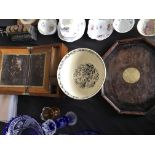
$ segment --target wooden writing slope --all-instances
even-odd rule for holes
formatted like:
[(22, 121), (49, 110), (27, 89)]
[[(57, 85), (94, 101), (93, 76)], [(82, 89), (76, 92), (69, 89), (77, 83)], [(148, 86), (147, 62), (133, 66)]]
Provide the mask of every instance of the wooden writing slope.
[(55, 45), (47, 45), (31, 47), (0, 47), (0, 93), (3, 94), (29, 95), (40, 96), (59, 97), (61, 96), (61, 92), (58, 85), (57, 80), (56, 74), (58, 65), (62, 57), (68, 52), (68, 48), (63, 44), (57, 44)]

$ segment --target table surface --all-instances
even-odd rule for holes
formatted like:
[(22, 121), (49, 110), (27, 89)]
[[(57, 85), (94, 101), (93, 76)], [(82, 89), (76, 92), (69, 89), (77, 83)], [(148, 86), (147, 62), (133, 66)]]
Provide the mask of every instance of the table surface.
[[(18, 101), (18, 107), (17, 112), (19, 116), (24, 114), (29, 115), (33, 117), (41, 123), (40, 115), (42, 108), (46, 106), (51, 106), (49, 107), (55, 106), (59, 107), (61, 111), (61, 115), (64, 115), (67, 111), (72, 111), (76, 113), (78, 117), (78, 123), (74, 126), (69, 126), (65, 128), (57, 130), (57, 134), (75, 134), (80, 131), (85, 130), (92, 130), (96, 131), (100, 134), (112, 135), (116, 134), (122, 135), (127, 134), (155, 134), (155, 112), (153, 111), (147, 115), (143, 116), (139, 116), (121, 115), (116, 112), (109, 104), (106, 100), (101, 97), (101, 92), (91, 98), (83, 101), (74, 100), (66, 96), (62, 99), (63, 98), (49, 98), (45, 97), (23, 96), (19, 96)], [(136, 19), (136, 23), (134, 27), (130, 32), (123, 34), (117, 33), (115, 30), (110, 37), (105, 40), (101, 41), (97, 41), (90, 39), (87, 35), (87, 30), (83, 37), (77, 41), (72, 43), (68, 43), (64, 42), (68, 47), (69, 47), (69, 51), (73, 49), (80, 48), (89, 48), (94, 50), (100, 54), (101, 56), (118, 40), (127, 38), (131, 38), (140, 36), (136, 28), (137, 21)], [(9, 46), (13, 45), (15, 46), (19, 46), (26, 45), (24, 46), (36, 45), (51, 44), (56, 43), (60, 43), (64, 41), (62, 41), (58, 38), (57, 33), (51, 36), (44, 36), (38, 33), (38, 40), (34, 43), (19, 43), (11, 42), (10, 39), (5, 36), (0, 36), (0, 46)], [(16, 20), (12, 20), (6, 19), (8, 20), (0, 20), (0, 27), (4, 27), (8, 25), (16, 24)], [(0, 134), (5, 124), (1, 122), (0, 125)]]

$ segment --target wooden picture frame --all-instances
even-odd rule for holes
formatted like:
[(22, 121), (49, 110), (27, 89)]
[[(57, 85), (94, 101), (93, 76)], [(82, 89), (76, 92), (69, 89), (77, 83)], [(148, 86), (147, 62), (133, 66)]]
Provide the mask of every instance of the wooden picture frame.
[(29, 95), (39, 96), (60, 97), (62, 94), (58, 85), (56, 75), (57, 68), (60, 61), (63, 56), (68, 52), (68, 49), (64, 44), (60, 43), (62, 44), (46, 45), (30, 47), (0, 47), (0, 93), (3, 94)]

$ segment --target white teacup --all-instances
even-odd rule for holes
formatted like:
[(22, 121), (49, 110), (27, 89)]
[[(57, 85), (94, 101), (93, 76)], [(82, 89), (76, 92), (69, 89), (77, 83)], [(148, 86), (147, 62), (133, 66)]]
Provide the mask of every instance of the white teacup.
[(65, 37), (74, 37), (75, 36), (78, 29), (78, 24), (79, 24), (78, 20), (70, 19), (61, 19), (60, 18), (59, 23), (61, 34)]
[(93, 39), (99, 40), (103, 40), (107, 38), (112, 34), (113, 30), (113, 25), (112, 27), (113, 19), (90, 19), (88, 25), (88, 29), (87, 33), (90, 38)]
[(41, 19), (43, 20), (39, 20), (38, 25), (38, 29), (41, 34), (46, 35), (50, 35), (55, 33), (56, 31), (56, 20), (54, 19)]
[(67, 30), (68, 30), (72, 29), (75, 22), (75, 20), (73, 19), (61, 19), (59, 20), (60, 26), (61, 28)]
[(120, 33), (127, 33), (128, 32), (134, 27), (135, 21), (134, 19), (115, 19), (113, 23), (113, 26), (116, 31)]
[(141, 19), (138, 21), (137, 28), (138, 32), (142, 35), (145, 36), (155, 36), (155, 19)]

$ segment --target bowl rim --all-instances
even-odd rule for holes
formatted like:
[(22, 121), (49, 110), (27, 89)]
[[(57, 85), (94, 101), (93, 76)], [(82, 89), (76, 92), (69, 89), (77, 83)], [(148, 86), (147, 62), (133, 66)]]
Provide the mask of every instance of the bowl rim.
[(140, 35), (141, 34), (143, 36), (149, 37), (154, 36), (155, 36), (155, 33), (153, 33), (149, 35), (148, 35), (144, 33), (143, 32), (140, 28), (141, 24), (142, 24), (146, 21), (147, 22), (150, 20), (155, 20), (153, 19), (140, 19), (137, 24), (137, 29)]
[[(64, 56), (60, 62), (57, 69), (57, 78), (58, 84), (61, 89), (64, 93), (65, 94), (69, 97), (77, 100), (83, 100), (88, 99), (94, 96), (100, 91), (103, 86), (104, 82), (105, 84), (106, 76), (106, 68), (105, 63), (103, 59), (98, 53), (91, 49), (87, 48), (77, 48), (72, 50)], [(95, 92), (90, 95), (88, 95), (84, 97), (80, 97), (71, 95), (68, 91), (65, 90), (62, 83), (61, 84), (60, 75), (60, 71), (62, 67), (62, 66), (67, 58), (71, 56), (69, 55), (71, 55), (77, 52), (85, 52), (83, 51), (87, 51), (92, 53), (97, 56), (102, 63), (103, 64), (104, 72), (103, 80), (101, 85), (96, 92)]]
[[(45, 35), (51, 35), (56, 33), (57, 27), (57, 23), (56, 19), (40, 19), (38, 22), (37, 27), (38, 30), (40, 34)], [(48, 22), (47, 20), (48, 20), (53, 23), (54, 27), (53, 31), (48, 32), (44, 32), (40, 27), (41, 22), (42, 22), (46, 20)]]
[[(23, 124), (23, 121), (26, 125), (26, 123), (24, 122), (29, 121), (29, 124), (25, 127), (26, 126), (22, 127), (24, 126), (21, 127), (17, 127), (19, 128), (15, 130), (18, 130), (18, 134), (19, 133), (25, 129), (30, 128), (34, 129), (38, 134), (43, 135), (43, 131), (40, 125), (36, 120), (37, 119), (32, 118), (31, 116), (25, 115), (20, 115), (22, 116), (17, 116), (8, 122), (8, 127), (5, 134), (14, 135), (15, 129), (14, 129), (17, 123), (22, 122)], [(30, 127), (29, 128), (30, 123), (32, 126), (32, 124), (34, 125), (35, 123), (35, 128), (34, 126)]]
[[(121, 33), (126, 33), (132, 30), (135, 25), (135, 19), (129, 19), (130, 20), (132, 20), (132, 23), (130, 29), (129, 29), (125, 31), (121, 31), (116, 27), (115, 23), (117, 20), (121, 20), (123, 19), (114, 19), (113, 23), (113, 27), (116, 32)], [(128, 20), (128, 19), (124, 19), (124, 20)]]

